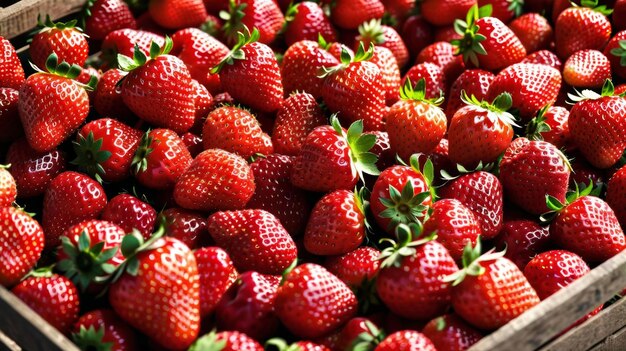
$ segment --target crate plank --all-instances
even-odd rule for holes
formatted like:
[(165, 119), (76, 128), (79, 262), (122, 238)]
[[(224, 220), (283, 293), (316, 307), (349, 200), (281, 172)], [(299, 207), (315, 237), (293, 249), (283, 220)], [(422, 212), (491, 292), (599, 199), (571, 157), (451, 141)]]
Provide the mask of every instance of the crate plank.
[(21, 351), (21, 348), (12, 340), (6, 335), (0, 331), (0, 351)]
[(26, 350), (33, 351), (80, 351), (75, 345), (44, 320), (16, 297), (4, 288), (0, 286), (0, 322), (0, 330), (21, 347)]
[(0, 8), (0, 36), (11, 39), (34, 28), (37, 23), (37, 18), (40, 13), (44, 17), (47, 13), (54, 20), (79, 11), (85, 2), (85, 0), (23, 0), (4, 8)]
[[(610, 299), (614, 295), (622, 290), (626, 285), (626, 252), (622, 252), (594, 269), (588, 274), (555, 294), (525, 313), (483, 339), (473, 346), (470, 351), (508, 350), (525, 351), (533, 351), (538, 349), (556, 336), (575, 321)], [(620, 321), (623, 326), (626, 321)]]
[(620, 330), (616, 333), (610, 336), (605, 340), (601, 343), (596, 346), (589, 351), (622, 351), (626, 350), (626, 327)]

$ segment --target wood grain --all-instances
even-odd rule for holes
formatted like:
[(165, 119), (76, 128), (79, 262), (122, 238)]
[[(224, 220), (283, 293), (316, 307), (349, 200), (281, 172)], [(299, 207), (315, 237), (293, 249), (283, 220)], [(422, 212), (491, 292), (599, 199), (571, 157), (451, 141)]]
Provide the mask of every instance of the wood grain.
[(596, 346), (589, 351), (622, 351), (626, 350), (626, 327), (620, 330), (616, 333), (610, 336), (605, 340), (601, 343)]
[(79, 11), (86, 0), (23, 0), (11, 5), (0, 9), (0, 36), (10, 39), (33, 29), (37, 24), (37, 18), (40, 13), (43, 19), (47, 14), (54, 20)]

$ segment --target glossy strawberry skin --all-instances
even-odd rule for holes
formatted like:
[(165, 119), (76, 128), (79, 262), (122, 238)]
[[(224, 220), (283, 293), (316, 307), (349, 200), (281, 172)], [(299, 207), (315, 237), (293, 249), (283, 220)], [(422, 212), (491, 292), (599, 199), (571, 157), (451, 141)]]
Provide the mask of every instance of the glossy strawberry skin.
[(558, 56), (551, 51), (547, 50), (540, 50), (528, 55), (522, 62), (523, 63), (544, 64), (557, 69), (557, 70), (561, 71), (562, 63)]
[(109, 69), (100, 78), (93, 94), (92, 102), (95, 110), (102, 116), (114, 116), (121, 121), (130, 121), (133, 113), (124, 105), (121, 92), (116, 85), (125, 75), (123, 71), (116, 69)]
[(206, 9), (202, 0), (154, 0), (149, 2), (148, 10), (153, 20), (159, 25), (168, 29), (177, 29), (191, 27), (196, 27), (200, 25), (206, 20), (207, 16)]
[(246, 4), (247, 6), (242, 9), (244, 16), (241, 23), (251, 30), (256, 27), (259, 30), (260, 36), (259, 42), (265, 44), (269, 45), (274, 42), (283, 25), (284, 21), (283, 15), (280, 9), (274, 1), (270, 0), (237, 0), (236, 3), (241, 5)]
[(520, 40), (528, 53), (533, 53), (540, 50), (548, 48), (553, 38), (553, 30), (546, 18), (537, 13), (527, 13), (510, 22), (508, 25), (510, 28)]
[(222, 249), (218, 247), (202, 247), (194, 252), (198, 268), (200, 287), (200, 311), (202, 317), (208, 316), (214, 311), (216, 306), (224, 294), (235, 281), (238, 274), (228, 254)]
[(281, 73), (285, 93), (292, 93), (297, 91), (309, 93), (319, 99), (322, 95), (322, 90), (323, 80), (318, 78), (319, 70), (323, 67), (331, 67), (336, 65), (340, 62), (327, 51), (320, 47), (316, 41), (304, 40), (295, 43), (288, 48), (283, 57), (281, 65)]
[(96, 0), (89, 9), (91, 15), (86, 19), (85, 26), (85, 32), (92, 40), (102, 40), (112, 31), (125, 28), (136, 29), (137, 24), (131, 10), (125, 2), (121, 0)]
[[(3, 127), (0, 131), (0, 142), (6, 143), (15, 141), (20, 137), (24, 135), (24, 133), (18, 110), (19, 93), (17, 90), (10, 88), (0, 88), (0, 122)], [(0, 63), (0, 69), (2, 67)]]
[(452, 83), (448, 97), (445, 111), (449, 121), (450, 121), (456, 112), (466, 104), (461, 99), (461, 94), (463, 90), (470, 96), (474, 95), (479, 100), (487, 99), (488, 90), (495, 77), (494, 73), (478, 69), (470, 69), (465, 71)]
[(206, 217), (200, 213), (175, 207), (164, 210), (162, 213), (166, 221), (166, 235), (173, 237), (183, 242), (191, 249), (195, 249), (205, 242), (208, 237)]
[(316, 127), (326, 124), (327, 120), (321, 108), (316, 101), (314, 95), (307, 93), (292, 93), (285, 101), (282, 107), (278, 110), (272, 133), (272, 141), (275, 151), (280, 154), (296, 156), (300, 150), (304, 141), (309, 133)]
[(118, 225), (123, 229), (125, 233), (130, 233), (133, 229), (137, 229), (146, 240), (152, 235), (157, 216), (156, 211), (147, 203), (142, 201), (136, 197), (128, 194), (121, 194), (112, 198), (105, 207), (101, 215), (101, 219), (109, 221)]
[(608, 183), (607, 188), (606, 201), (614, 211), (622, 227), (626, 227), (626, 201), (623, 199), (626, 199), (626, 167), (622, 167), (611, 177)]
[(352, 251), (340, 256), (331, 256), (327, 257), (325, 262), (324, 267), (351, 288), (355, 289), (362, 285), (365, 280), (373, 280), (378, 273), (380, 265), (379, 257), (381, 252), (373, 247), (363, 246)]
[(97, 309), (84, 314), (75, 322), (73, 329), (73, 333), (80, 334), (80, 328), (88, 329), (92, 328), (97, 331), (104, 327), (104, 334), (101, 340), (104, 343), (112, 343), (111, 348), (112, 351), (132, 351), (137, 349), (138, 345), (137, 339), (135, 333), (132, 328), (119, 318), (113, 311), (106, 309)]
[(606, 80), (611, 78), (611, 69), (609, 60), (602, 52), (595, 50), (581, 50), (572, 54), (567, 60), (564, 65), (563, 72), (563, 80), (568, 84), (574, 87), (581, 88), (600, 88)]
[(424, 62), (415, 65), (408, 70), (402, 79), (401, 83), (403, 86), (408, 78), (413, 84), (417, 83), (421, 78), (425, 79), (426, 87), (426, 98), (430, 99), (437, 98), (446, 91), (446, 81), (445, 76), (441, 67), (434, 63), (430, 62)]
[(469, 325), (455, 314), (447, 314), (432, 320), (426, 325), (422, 331), (423, 334), (432, 341), (437, 350), (462, 351), (469, 349), (472, 345), (476, 343), (483, 337), (482, 333)]
[(2, 55), (0, 57), (3, 57), (0, 61), (0, 87), (12, 88), (13, 89), (18, 90), (25, 79), (25, 74), (15, 50), (9, 40), (0, 36), (0, 46)]
[(1, 251), (0, 260), (0, 285), (10, 287), (17, 283), (36, 263), (39, 259), (44, 246), (44, 234), (42, 229), (38, 222), (23, 211), (10, 207), (2, 207), (0, 210), (0, 220), (3, 224), (3, 228), (0, 234), (0, 247)]
[(66, 169), (66, 158), (64, 153), (58, 150), (54, 150), (44, 153), (39, 153), (31, 148), (26, 139), (19, 139), (10, 146), (6, 156), (6, 162), (11, 164), (10, 171), (16, 183), (17, 191), (20, 198), (29, 198), (43, 194), (51, 180)]
[(476, 0), (424, 0), (421, 7), (422, 14), (427, 21), (438, 26), (453, 25), (455, 19), (464, 18), (472, 5), (476, 4)]
[(378, 18), (382, 18), (385, 10), (384, 5), (378, 0), (360, 0), (356, 1), (348, 0), (339, 0), (335, 5), (335, 7), (331, 13), (331, 21), (337, 26), (343, 29), (357, 29), (359, 25), (368, 20)]
[(590, 268), (581, 257), (573, 253), (563, 250), (554, 250), (537, 254), (526, 266), (524, 270), (524, 274), (539, 296), (542, 300), (547, 298), (561, 289), (565, 287), (589, 272)]
[(505, 221), (501, 231), (496, 240), (498, 249), (502, 249), (506, 247), (505, 257), (509, 259), (518, 266), (519, 270), (523, 270), (526, 265), (535, 255), (548, 249), (550, 244), (550, 235), (547, 227), (543, 227), (534, 221), (525, 219), (518, 219)]
[(571, 147), (571, 136), (568, 122), (569, 116), (569, 112), (566, 108), (558, 106), (551, 106), (544, 115), (546, 124), (550, 127), (550, 130), (540, 133), (543, 139), (558, 148)]
[(511, 65), (519, 62), (526, 57), (526, 50), (515, 34), (501, 21), (494, 17), (486, 17), (476, 20), (476, 24), (479, 28), (478, 33), (483, 35), (487, 38), (481, 43), (488, 55), (478, 55), (479, 68), (485, 69), (491, 71), (497, 71)]
[(88, 44), (84, 34), (75, 28), (67, 28), (63, 29), (53, 28), (43, 28), (40, 32), (34, 35), (31, 42), (29, 51), (33, 63), (38, 67), (42, 69), (46, 68), (46, 59), (54, 52), (58, 57), (58, 62), (68, 62), (70, 65), (74, 64), (83, 67), (88, 55)]
[(102, 58), (106, 61), (112, 64), (117, 62), (116, 54), (121, 54), (129, 57), (133, 57), (134, 48), (136, 44), (146, 55), (149, 53), (150, 46), (153, 41), (160, 46), (163, 46), (165, 40), (163, 36), (148, 31), (126, 28), (113, 31), (106, 36), (101, 45)]
[(154, 129), (147, 133), (147, 136), (152, 139), (148, 147), (151, 151), (145, 156), (146, 162), (146, 170), (142, 169), (136, 172), (135, 176), (139, 183), (147, 187), (155, 189), (170, 189), (189, 167), (193, 160), (187, 149), (180, 138), (174, 131), (167, 129)]
[(556, 52), (561, 59), (565, 59), (577, 51), (587, 49), (601, 50), (610, 38), (611, 30), (611, 25), (606, 16), (589, 8), (583, 7), (570, 7), (561, 13), (556, 20), (555, 25), (555, 32)]
[(454, 81), (465, 69), (465, 65), (462, 56), (456, 54), (456, 48), (447, 41), (435, 41), (434, 43), (424, 48), (418, 55), (416, 59), (416, 63), (432, 63), (438, 66), (442, 71), (444, 75), (446, 84)]
[(288, 22), (285, 34), (286, 45), (290, 46), (299, 41), (306, 40), (317, 41), (319, 33), (321, 34), (327, 42), (332, 42), (336, 41), (336, 33), (329, 20), (324, 13), (324, 10), (317, 3), (310, 1), (305, 1), (296, 5), (297, 12), (293, 17), (292, 21)]
[(425, 335), (413, 330), (403, 330), (394, 333), (386, 337), (375, 349), (375, 351), (435, 351), (437, 350), (432, 342)]
[(374, 46), (374, 53), (370, 61), (371, 62), (377, 65), (381, 72), (385, 93), (385, 101), (387, 105), (392, 104), (399, 100), (399, 92), (401, 80), (399, 67), (396, 59), (390, 50), (381, 46)]

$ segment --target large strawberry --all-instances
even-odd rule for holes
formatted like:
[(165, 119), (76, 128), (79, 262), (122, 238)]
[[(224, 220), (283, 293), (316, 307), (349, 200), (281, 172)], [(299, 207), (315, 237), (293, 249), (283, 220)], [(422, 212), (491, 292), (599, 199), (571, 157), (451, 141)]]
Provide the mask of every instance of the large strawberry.
[(392, 52), (396, 59), (399, 67), (404, 67), (407, 63), (409, 59), (409, 54), (403, 40), (393, 27), (382, 24), (380, 19), (374, 19), (359, 26), (359, 35), (355, 40), (363, 42), (365, 47), (369, 47), (370, 43), (387, 48)]
[[(290, 46), (284, 54), (281, 66), (281, 72), (285, 93), (302, 92), (307, 92), (319, 99), (322, 95), (323, 80), (318, 78), (319, 71), (324, 67), (329, 67), (339, 64), (338, 60), (326, 50), (326, 46), (309, 40), (306, 40), (297, 42)], [(323, 44), (327, 44), (322, 38), (320, 35), (320, 40)]]
[(136, 197), (129, 194), (119, 194), (111, 199), (105, 207), (101, 215), (101, 219), (109, 221), (116, 224), (122, 228), (125, 233), (129, 233), (134, 230), (139, 231), (146, 240), (150, 237), (153, 231), (157, 217), (157, 213), (152, 206)]
[(622, 166), (610, 179), (607, 186), (606, 201), (614, 211), (622, 227), (626, 228), (626, 166)]
[(83, 27), (87, 35), (94, 40), (103, 40), (111, 31), (127, 28), (134, 29), (138, 26), (128, 5), (123, 0), (89, 0), (85, 5), (83, 11)]
[(278, 110), (274, 124), (272, 134), (272, 141), (275, 152), (286, 155), (292, 155), (294, 156), (298, 154), (308, 134), (316, 127), (326, 124), (327, 119), (321, 108), (316, 101), (314, 95), (304, 92), (295, 92), (285, 99), (283, 106)]
[(21, 210), (10, 207), (2, 207), (0, 210), (0, 222), (3, 223), (3, 228), (0, 234), (0, 285), (10, 287), (17, 283), (35, 264), (39, 260), (44, 244), (44, 234), (42, 229), (37, 221)]
[(33, 36), (29, 51), (34, 64), (39, 67), (45, 67), (47, 62), (48, 57), (52, 54), (56, 54), (59, 60), (69, 63), (71, 65), (75, 64), (82, 67), (84, 65), (88, 55), (88, 43), (81, 29), (75, 26), (78, 20), (73, 20), (66, 23), (58, 22), (53, 22), (47, 15), (45, 21), (38, 20), (39, 31)]
[(359, 25), (369, 20), (382, 18), (385, 10), (384, 6), (380, 0), (337, 0), (331, 14), (331, 18), (334, 24), (341, 28), (351, 30), (357, 29)]
[(413, 330), (400, 330), (388, 336), (376, 346), (375, 351), (437, 351), (437, 350), (431, 340), (423, 334)]
[(111, 351), (129, 351), (136, 350), (138, 346), (137, 338), (133, 329), (116, 315), (114, 312), (108, 309), (96, 309), (84, 314), (78, 319), (74, 325), (72, 333), (72, 341), (82, 350), (88, 349), (101, 350), (109, 347)]
[(505, 257), (509, 259), (522, 270), (530, 260), (539, 253), (547, 250), (551, 244), (549, 231), (547, 227), (544, 227), (535, 221), (526, 219), (518, 219), (505, 221), (501, 231), (496, 239), (497, 249), (506, 248)]
[(555, 36), (556, 52), (561, 59), (565, 59), (577, 51), (587, 49), (601, 50), (610, 38), (611, 30), (611, 24), (606, 16), (612, 12), (604, 6), (598, 6), (598, 0), (588, 0), (583, 2), (583, 6), (572, 6), (561, 12), (555, 22)]
[(1, 51), (0, 60), (0, 87), (12, 88), (18, 90), (25, 79), (25, 74), (16, 52), (12, 44), (4, 37), (0, 36), (0, 47)]
[(208, 316), (214, 311), (217, 304), (225, 293), (237, 278), (237, 272), (228, 254), (222, 249), (218, 247), (202, 247), (194, 252), (198, 268), (200, 288), (200, 311), (202, 317)]
[(299, 41), (305, 40), (316, 41), (319, 35), (323, 36), (327, 40), (332, 42), (336, 41), (336, 33), (324, 11), (316, 2), (308, 1), (304, 1), (300, 3), (292, 4), (286, 12), (285, 17), (286, 24), (285, 34), (285, 42), (289, 47)]
[(272, 43), (283, 26), (284, 20), (283, 15), (277, 3), (272, 0), (229, 0), (229, 11), (220, 12), (220, 17), (226, 21), (223, 27), (224, 34), (227, 44), (232, 45), (238, 42), (238, 32), (244, 32), (246, 28), (256, 28), (259, 32), (259, 42), (268, 45)]
[(563, 80), (568, 84), (574, 87), (581, 88), (600, 88), (607, 79), (611, 79), (611, 66), (608, 58), (601, 51), (588, 49), (578, 51), (572, 54), (567, 60), (564, 65), (563, 72)]
[(436, 318), (427, 323), (422, 332), (425, 336), (429, 338), (438, 350), (463, 351), (468, 349), (483, 337), (482, 333), (465, 322), (461, 318), (454, 314), (447, 314)]
[(189, 27), (197, 27), (206, 21), (207, 17), (207, 12), (202, 0), (150, 0), (148, 6), (148, 10), (152, 19), (160, 26), (169, 29), (179, 29)]
[(6, 159), (7, 163), (11, 164), (9, 170), (15, 181), (20, 198), (29, 198), (43, 194), (48, 185), (52, 179), (65, 170), (66, 164), (65, 154), (59, 150), (54, 150), (44, 153), (39, 153), (31, 148), (26, 139), (22, 138), (12, 143), (7, 152)]

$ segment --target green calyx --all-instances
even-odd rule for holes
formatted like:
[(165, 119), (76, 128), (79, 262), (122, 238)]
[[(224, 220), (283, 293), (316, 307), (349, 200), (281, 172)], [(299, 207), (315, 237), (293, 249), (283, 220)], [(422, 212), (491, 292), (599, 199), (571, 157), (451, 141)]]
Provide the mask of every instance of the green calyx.
[(150, 147), (154, 140), (150, 134), (151, 130), (148, 130), (143, 136), (135, 153), (131, 162), (131, 170), (135, 175), (146, 170), (148, 165), (148, 161), (147, 156), (154, 150)]
[(218, 23), (212, 18), (210, 18), (200, 25), (200, 29), (204, 32), (216, 38), (219, 34)]
[(229, 7), (228, 11), (220, 11), (219, 16), (224, 22), (222, 29), (227, 40), (231, 41), (230, 44), (234, 40), (235, 36), (238, 36), (238, 32), (241, 32), (247, 29), (241, 20), (245, 17), (245, 10), (248, 5), (247, 3), (243, 2), (239, 4), (234, 0), (229, 0)]
[(486, 101), (479, 101), (474, 95), (468, 96), (464, 89), (461, 94), (461, 100), (468, 105), (474, 105), (495, 113), (499, 120), (506, 124), (511, 126), (520, 127), (511, 113), (507, 112), (512, 106), (512, 98), (510, 93), (504, 92), (499, 95), (490, 103)]
[(260, 34), (257, 28), (253, 28), (252, 34), (246, 26), (244, 26), (244, 30), (237, 32), (238, 39), (237, 42), (226, 57), (210, 70), (210, 73), (214, 74), (219, 73), (222, 68), (225, 64), (232, 65), (235, 61), (233, 60), (242, 60), (246, 59), (245, 54), (243, 50), (241, 50), (243, 46), (258, 41), (260, 37)]
[[(285, 11), (284, 21), (283, 25), (281, 29), (281, 33), (284, 33), (288, 27), (289, 23), (293, 22), (298, 12), (298, 8), (300, 4), (301, 3), (297, 3), (291, 2), (286, 12)], [(319, 32), (318, 35), (322, 35)]]
[(420, 79), (415, 86), (413, 86), (411, 80), (407, 77), (404, 84), (400, 89), (400, 95), (401, 99), (406, 100), (421, 101), (436, 106), (438, 106), (442, 104), (444, 100), (443, 94), (441, 91), (439, 97), (431, 99), (426, 99), (426, 83), (424, 78)]
[(82, 325), (77, 333), (72, 333), (72, 340), (80, 350), (101, 351), (111, 351), (114, 344), (113, 342), (103, 342), (103, 338), (105, 333), (105, 329), (103, 325), (97, 330), (92, 326), (86, 328)]
[(69, 79), (72, 79), (77, 84), (88, 91), (93, 91), (98, 82), (98, 78), (92, 75), (89, 81), (86, 85), (75, 80), (82, 72), (82, 68), (78, 65), (74, 64), (71, 65), (64, 61), (59, 64), (57, 54), (53, 52), (50, 54), (45, 63), (45, 67), (46, 71), (44, 71), (29, 61), (30, 66), (38, 73), (50, 74)]
[(319, 34), (318, 32), (318, 44), (322, 49), (327, 50), (329, 49), (332, 43), (327, 42), (320, 32)]
[[(342, 46), (342, 49), (340, 59), (341, 63), (337, 65), (330, 67), (322, 67), (320, 73), (318, 74), (318, 78), (324, 78), (345, 69), (352, 63), (370, 60), (373, 56), (374, 44), (371, 43), (368, 49), (365, 50), (363, 42), (360, 42), (359, 47), (353, 58), (351, 53)], [(320, 36), (318, 40), (322, 37)]]
[(620, 66), (626, 66), (626, 40), (619, 40), (617, 48), (614, 48), (609, 52), (613, 55), (620, 58)]
[[(613, 10), (608, 8), (607, 7), (606, 5), (602, 5), (598, 6), (599, 2), (598, 0), (581, 0), (581, 6), (584, 7), (589, 8), (606, 16), (607, 16), (613, 13)], [(572, 4), (576, 7), (579, 7), (575, 4)]]
[(460, 164), (456, 164), (458, 175), (451, 175), (448, 171), (441, 169), (440, 174), (443, 180), (449, 181), (453, 180), (457, 178), (461, 175), (482, 171), (489, 172), (495, 168), (495, 163), (490, 163), (484, 164), (480, 160), (478, 164), (474, 169), (468, 169)]
[(346, 133), (341, 126), (336, 114), (331, 115), (331, 124), (336, 133), (344, 138), (348, 144), (353, 174), (356, 173), (363, 182), (364, 180), (364, 174), (379, 175), (380, 171), (377, 169), (376, 164), (378, 157), (369, 151), (376, 143), (376, 136), (372, 134), (363, 134), (363, 121), (359, 120), (351, 124)]
[(77, 156), (71, 163), (80, 167), (80, 169), (96, 179), (100, 183), (102, 183), (102, 176), (106, 173), (101, 164), (105, 162), (111, 157), (112, 153), (107, 150), (102, 150), (103, 138), (95, 140), (93, 132), (89, 132), (86, 139), (79, 132), (78, 136), (78, 140), (72, 142), (74, 150)]
[(295, 343), (290, 345), (283, 339), (279, 338), (274, 338), (267, 340), (265, 344), (265, 348), (266, 350), (270, 349), (275, 349), (279, 351), (301, 351), (302, 349), (303, 348), (296, 344)]
[(477, 4), (471, 7), (466, 16), (466, 20), (457, 19), (454, 23), (454, 29), (463, 38), (451, 40), (451, 44), (456, 47), (455, 55), (462, 54), (465, 62), (470, 62), (477, 67), (479, 66), (478, 57), (477, 55), (486, 55), (487, 53), (481, 42), (487, 39), (486, 37), (478, 32), (480, 28), (476, 25), (476, 21), (481, 18), (490, 16), (492, 12), (492, 5), (490, 4), (479, 8)]
[(380, 44), (385, 43), (384, 32), (381, 19), (373, 19), (363, 23), (359, 25), (358, 30), (362, 40), (366, 40), (372, 43), (376, 44)]
[(117, 254), (118, 247), (114, 247), (106, 250), (104, 250), (105, 241), (95, 243), (92, 247), (89, 235), (84, 229), (79, 235), (76, 247), (67, 236), (61, 238), (62, 248), (68, 258), (60, 261), (58, 265), (59, 270), (63, 271), (67, 277), (73, 281), (82, 291), (85, 291), (90, 284), (100, 278), (107, 277), (116, 269), (113, 265), (107, 262)]
[[(91, 9), (95, 3), (97, 1), (95, 0), (87, 0), (84, 5), (81, 12), (80, 17), (81, 26), (82, 28), (86, 28), (86, 22), (87, 18), (91, 17), (92, 13)], [(77, 22), (75, 21), (74, 21), (72, 22)]]
[(38, 15), (37, 22), (37, 27), (41, 28), (40, 32), (48, 31), (52, 29), (64, 30), (65, 29), (74, 29), (82, 33), (82, 29), (79, 27), (75, 27), (78, 21), (75, 19), (65, 23), (61, 22), (53, 22), (48, 14), (43, 22), (40, 17), (42, 16)]
[[(595, 100), (599, 99), (603, 97), (608, 97), (615, 96), (615, 89), (613, 84), (611, 80), (607, 79), (603, 85), (602, 89), (600, 94), (592, 90), (586, 89), (579, 92), (574, 88), (575, 93), (568, 93), (569, 103), (573, 105), (579, 102), (587, 100)], [(623, 93), (616, 96), (624, 97), (626, 94), (626, 92)]]
[(209, 333), (199, 338), (189, 347), (188, 351), (220, 351), (225, 348), (227, 343), (227, 339), (223, 338), (219, 340), (217, 338), (217, 334), (215, 330), (213, 330)]
[(49, 265), (51, 266), (40, 267), (32, 270), (28, 273), (21, 279), (22, 281), (30, 277), (39, 278), (49, 278), (53, 276), (53, 272), (52, 272), (55, 266), (56, 265)]
[(586, 187), (581, 190), (578, 184), (574, 184), (575, 187), (576, 188), (566, 194), (565, 203), (561, 203), (558, 199), (550, 195), (546, 195), (546, 206), (548, 207), (549, 211), (545, 213), (540, 216), (540, 221), (545, 224), (551, 222), (555, 218), (557, 214), (570, 204), (582, 197), (590, 195), (598, 196), (602, 188), (601, 186), (595, 189), (594, 190), (594, 186), (593, 181), (591, 181)]
[(357, 207), (364, 217), (364, 223), (367, 230), (371, 232), (372, 228), (367, 218), (367, 214), (369, 210), (369, 205), (370, 205), (369, 201), (370, 193), (368, 189), (364, 186), (357, 190), (355, 189), (353, 193), (354, 195), (355, 203)]
[[(139, 48), (138, 44), (135, 44), (133, 58), (128, 57), (124, 55), (120, 54), (117, 55), (117, 60), (119, 69), (126, 72), (129, 72), (138, 68), (144, 65), (149, 61), (144, 52)], [(168, 54), (173, 48), (173, 43), (172, 39), (166, 35), (164, 44), (162, 47), (153, 41), (151, 42), (149, 55), (150, 55), (150, 59), (155, 59), (160, 56)]]
[(495, 252), (495, 248), (490, 250), (481, 256), (482, 245), (480, 237), (478, 237), (476, 244), (473, 248), (470, 242), (464, 248), (462, 258), (462, 266), (463, 268), (456, 272), (447, 276), (442, 280), (445, 282), (452, 282), (453, 287), (459, 284), (464, 280), (466, 276), (478, 276), (485, 273), (485, 269), (481, 264), (482, 262), (491, 261), (504, 257), (505, 251)]
[(296, 258), (281, 274), (281, 280), (279, 284), (279, 286), (282, 286), (286, 280), (289, 274), (297, 267), (298, 263), (298, 259)]
[(545, 133), (550, 131), (551, 127), (546, 123), (546, 119), (545, 114), (551, 106), (548, 104), (540, 109), (536, 117), (535, 117), (527, 124), (526, 131), (526, 137), (530, 140), (544, 140), (544, 139), (541, 133)]
[(509, 1), (509, 5), (507, 9), (513, 13), (515, 17), (519, 17), (523, 12), (523, 10), (524, 0), (507, 0)]
[(383, 341), (385, 337), (384, 333), (370, 321), (366, 321), (364, 322), (366, 329), (368, 330), (358, 335), (353, 341), (350, 346), (349, 350), (356, 351), (373, 351), (379, 343)]
[(387, 238), (380, 239), (380, 244), (387, 242), (392, 246), (383, 249), (378, 259), (382, 261), (381, 268), (392, 267), (400, 267), (404, 257), (409, 257), (415, 255), (417, 247), (435, 239), (437, 236), (435, 232), (421, 238), (423, 231), (423, 224), (419, 221), (418, 221), (407, 224), (401, 223), (395, 227), (395, 234), (397, 241)]

